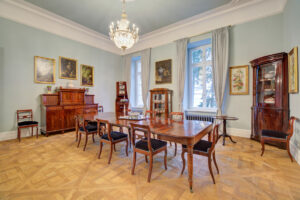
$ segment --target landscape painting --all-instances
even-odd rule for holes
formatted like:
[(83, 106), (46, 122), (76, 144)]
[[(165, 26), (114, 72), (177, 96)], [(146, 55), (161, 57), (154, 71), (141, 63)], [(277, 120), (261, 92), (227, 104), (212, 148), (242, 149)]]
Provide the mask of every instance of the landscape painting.
[(55, 82), (55, 71), (56, 61), (55, 59), (37, 56), (35, 56), (34, 59), (34, 79), (36, 83), (54, 84)]

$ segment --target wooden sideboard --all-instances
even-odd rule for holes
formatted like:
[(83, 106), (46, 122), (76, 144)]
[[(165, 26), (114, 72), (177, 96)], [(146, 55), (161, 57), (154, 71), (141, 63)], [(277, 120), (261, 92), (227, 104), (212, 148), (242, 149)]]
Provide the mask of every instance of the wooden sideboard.
[(60, 88), (57, 93), (53, 94), (42, 94), (41, 96), (42, 106), (41, 104), (42, 110), (41, 117), (42, 123), (41, 132), (47, 136), (51, 133), (60, 131), (62, 132), (75, 129), (75, 116), (78, 114), (98, 113), (98, 104), (94, 104), (94, 95), (85, 95), (85, 89), (70, 89)]

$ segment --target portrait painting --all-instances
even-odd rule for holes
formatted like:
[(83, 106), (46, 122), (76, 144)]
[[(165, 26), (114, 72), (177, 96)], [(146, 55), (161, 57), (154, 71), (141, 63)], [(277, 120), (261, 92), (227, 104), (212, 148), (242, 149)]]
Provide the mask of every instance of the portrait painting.
[(288, 71), (289, 89), (289, 93), (298, 93), (298, 48), (296, 47), (289, 52), (288, 59)]
[(35, 56), (34, 59), (34, 75), (35, 79), (34, 79), (36, 83), (54, 84), (55, 82), (55, 71), (56, 61), (55, 59), (37, 56)]
[(244, 65), (246, 66), (236, 66), (230, 67), (230, 95), (248, 95), (249, 93), (249, 84), (248, 69), (248, 65)]
[(83, 65), (82, 63), (81, 68), (81, 85), (84, 86), (94, 86), (94, 68), (93, 66)]
[(158, 84), (165, 84), (172, 83), (172, 61), (170, 58), (169, 60), (165, 60), (157, 62), (156, 61), (155, 72), (155, 83)]
[(59, 70), (60, 78), (63, 79), (70, 79), (77, 80), (77, 61), (78, 60), (69, 58), (61, 57), (60, 55), (59, 60)]

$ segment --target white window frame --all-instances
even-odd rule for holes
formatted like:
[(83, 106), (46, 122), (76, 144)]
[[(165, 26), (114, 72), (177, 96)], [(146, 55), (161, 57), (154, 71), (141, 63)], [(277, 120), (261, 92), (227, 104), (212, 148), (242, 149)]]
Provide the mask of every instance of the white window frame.
[[(189, 88), (188, 93), (188, 111), (192, 111), (209, 112), (216, 112), (217, 110), (217, 108), (199, 107), (194, 107), (193, 105), (194, 101), (193, 88), (193, 69), (196, 67), (202, 67), (204, 71), (204, 76), (206, 76), (205, 70), (206, 70), (206, 66), (212, 66), (212, 60), (210, 61), (206, 61), (205, 56), (205, 51), (207, 47), (211, 47), (212, 49), (212, 44), (210, 43), (211, 44), (207, 44), (196, 46), (197, 47), (188, 48), (188, 84)], [(203, 53), (202, 54), (202, 58), (203, 62), (193, 64), (192, 61), (192, 52), (200, 49), (201, 49)], [(205, 77), (203, 81), (204, 82), (206, 81), (206, 77)]]
[(132, 76), (132, 87), (133, 95), (130, 95), (134, 98), (132, 98), (133, 102), (132, 103), (132, 108), (135, 109), (142, 109), (143, 107), (143, 105), (137, 105), (138, 100), (138, 96), (137, 94), (139, 93), (137, 85), (138, 72), (142, 82), (142, 76), (141, 72), (139, 72), (137, 70), (138, 63), (141, 63), (141, 57), (139, 56), (132, 58)]

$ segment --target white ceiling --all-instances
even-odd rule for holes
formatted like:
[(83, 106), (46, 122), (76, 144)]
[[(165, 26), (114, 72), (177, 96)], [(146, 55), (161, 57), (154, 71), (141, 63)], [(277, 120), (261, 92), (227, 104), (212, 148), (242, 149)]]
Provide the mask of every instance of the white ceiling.
[[(230, 2), (232, 0), (136, 0), (134, 1), (130, 1), (126, 3), (128, 18), (131, 22), (137, 24), (140, 29), (140, 35), (144, 34), (193, 16), (224, 5)], [(42, 8), (87, 27), (105, 35), (108, 35), (108, 27), (111, 21), (120, 20), (122, 3), (120, 0), (24, 0), (30, 3)]]

